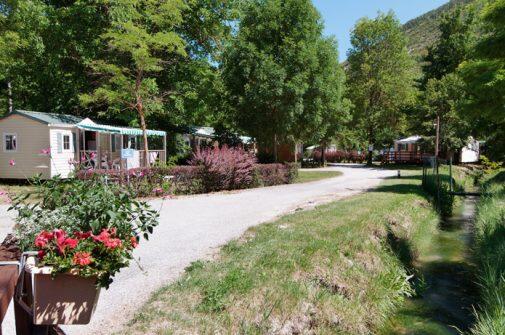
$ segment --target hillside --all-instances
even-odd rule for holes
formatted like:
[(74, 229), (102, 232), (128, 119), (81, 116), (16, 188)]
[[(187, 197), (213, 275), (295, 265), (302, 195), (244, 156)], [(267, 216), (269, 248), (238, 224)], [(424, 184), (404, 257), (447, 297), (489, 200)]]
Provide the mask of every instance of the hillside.
[(414, 55), (425, 55), (428, 47), (434, 43), (439, 37), (438, 23), (443, 14), (451, 10), (461, 4), (467, 4), (475, 0), (452, 0), (447, 3), (435, 9), (424, 14), (405, 23), (403, 27), (404, 27), (405, 32), (409, 38), (409, 48)]

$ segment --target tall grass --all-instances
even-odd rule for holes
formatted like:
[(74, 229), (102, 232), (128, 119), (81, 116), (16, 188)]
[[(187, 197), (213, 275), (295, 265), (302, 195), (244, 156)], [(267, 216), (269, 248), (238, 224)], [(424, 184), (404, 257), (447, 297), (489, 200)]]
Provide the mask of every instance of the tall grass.
[[(436, 175), (429, 170), (425, 180), (425, 190), (431, 195), (436, 206), (442, 217), (449, 217), (453, 212), (454, 208), (457, 204), (457, 198), (451, 194), (450, 186), (451, 178), (448, 166), (442, 164), (439, 168), (440, 179), (438, 180)], [(468, 171), (462, 168), (453, 165), (452, 177), (453, 191), (457, 192), (461, 192), (471, 187), (473, 182), (473, 179)]]
[(477, 322), (470, 334), (475, 335), (500, 335), (505, 334), (505, 171), (502, 170), (484, 182), (482, 189), (484, 194), (478, 206), (478, 212), (476, 220), (475, 253), (480, 269), (479, 283), (481, 287), (481, 295), (482, 303), (477, 312)]

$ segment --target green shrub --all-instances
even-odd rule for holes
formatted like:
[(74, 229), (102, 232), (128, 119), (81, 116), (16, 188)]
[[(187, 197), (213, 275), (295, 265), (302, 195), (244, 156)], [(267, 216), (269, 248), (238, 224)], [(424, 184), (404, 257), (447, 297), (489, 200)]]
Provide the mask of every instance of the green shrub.
[(490, 170), (495, 170), (499, 169), (502, 165), (502, 163), (496, 162), (491, 161), (490, 159), (483, 155), (481, 155), (480, 160), (481, 158), (481, 163), (484, 167), (485, 169)]

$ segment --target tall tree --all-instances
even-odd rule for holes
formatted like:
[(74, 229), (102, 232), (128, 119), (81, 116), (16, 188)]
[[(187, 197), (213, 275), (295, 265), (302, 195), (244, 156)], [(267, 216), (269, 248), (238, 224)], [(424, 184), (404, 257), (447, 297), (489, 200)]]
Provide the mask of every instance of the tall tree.
[(465, 10), (460, 6), (455, 9), (443, 15), (439, 24), (440, 36), (436, 43), (432, 46), (428, 48), (428, 53), (424, 60), (427, 64), (423, 66), (424, 78), (424, 85), (430, 79), (440, 79), (444, 76), (455, 71), (461, 62), (465, 60), (470, 50), (473, 37), (475, 35), (473, 29), (473, 15), (471, 11)]
[[(353, 113), (355, 125), (363, 130), (370, 146), (389, 145), (398, 134), (404, 125), (405, 118), (401, 108), (412, 102), (414, 98), (415, 63), (409, 54), (407, 48), (407, 40), (402, 30), (401, 25), (392, 12), (385, 14), (380, 14), (374, 19), (364, 18), (358, 21), (351, 35), (352, 48), (348, 51), (348, 88), (349, 96), (354, 106)], [(369, 150), (368, 164), (372, 164), (372, 152)]]
[(146, 127), (146, 115), (163, 108), (162, 97), (168, 92), (161, 92), (155, 77), (173, 57), (182, 56), (186, 54), (184, 41), (179, 34), (175, 32), (175, 27), (182, 22), (182, 12), (185, 7), (183, 0), (131, 0), (116, 3), (109, 8), (113, 21), (111, 27), (101, 36), (110, 48), (106, 58), (92, 62), (92, 67), (102, 84), (90, 94), (81, 95), (82, 104), (98, 103), (102, 102), (107, 104), (109, 111), (118, 112), (122, 110), (134, 110), (138, 117), (143, 133), (144, 160), (149, 166), (148, 153), (148, 141)]
[[(423, 125), (426, 133), (433, 133), (434, 125), (433, 121), (438, 120), (439, 126), (439, 149), (449, 157), (452, 153), (461, 148), (465, 145), (469, 135), (469, 125), (459, 114), (461, 105), (465, 100), (465, 96), (464, 85), (460, 77), (456, 73), (451, 73), (439, 79), (429, 79), (426, 85), (426, 89), (423, 93)], [(433, 136), (431, 142), (435, 142)]]
[(46, 14), (46, 5), (41, 1), (11, 0), (0, 1), (0, 90), (3, 94), (1, 100), (5, 101), (1, 109), (0, 115), (17, 107), (30, 108), (30, 97), (38, 91), (38, 85), (33, 78), (40, 75), (40, 69), (38, 65), (42, 63), (45, 46), (42, 40), (43, 31), (48, 27), (48, 20)]
[(236, 106), (234, 118), (239, 128), (257, 139), (261, 146), (271, 148), (271, 152), (277, 161), (277, 146), (279, 142), (306, 140), (320, 129), (326, 129), (322, 123), (325, 112), (337, 112), (331, 90), (338, 90), (335, 99), (339, 99), (338, 93), (342, 85), (334, 43), (330, 40), (322, 40), (322, 22), (318, 12), (309, 0), (255, 0), (246, 3), (238, 28), (238, 33), (225, 51), (223, 62), (223, 78), (231, 97), (232, 105)]
[(505, 4), (505, 0), (495, 0), (483, 9), (482, 18), (483, 35), (477, 43), (472, 54), (471, 60), (463, 63), (460, 68), (460, 74), (465, 80), (469, 96), (468, 103), (465, 110), (475, 123), (479, 125), (478, 131), (487, 141), (488, 146), (495, 159), (505, 160), (505, 47)]

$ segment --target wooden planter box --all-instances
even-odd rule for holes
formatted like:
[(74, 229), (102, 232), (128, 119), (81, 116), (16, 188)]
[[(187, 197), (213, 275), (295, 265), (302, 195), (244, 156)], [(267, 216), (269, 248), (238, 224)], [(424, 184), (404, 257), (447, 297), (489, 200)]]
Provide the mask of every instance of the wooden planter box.
[(26, 273), (30, 275), (33, 300), (32, 304), (33, 316), (33, 323), (36, 325), (69, 325), (88, 324), (94, 312), (100, 292), (100, 288), (96, 286), (96, 278), (86, 278), (72, 274), (59, 274), (53, 277), (51, 267), (37, 267), (35, 261), (35, 257), (29, 257), (25, 267)]

